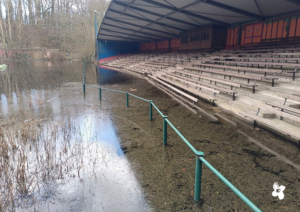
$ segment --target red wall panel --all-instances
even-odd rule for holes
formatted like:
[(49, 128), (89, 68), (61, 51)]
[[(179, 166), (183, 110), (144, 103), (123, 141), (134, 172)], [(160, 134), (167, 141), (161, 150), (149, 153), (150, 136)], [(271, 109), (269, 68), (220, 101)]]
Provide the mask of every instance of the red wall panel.
[(172, 50), (173, 49), (178, 49), (180, 46), (180, 39), (172, 39), (171, 42), (170, 46)]
[(268, 21), (267, 24), (266, 28), (267, 26), (266, 39), (270, 39), (271, 38), (271, 34), (273, 21)]
[(277, 32), (277, 38), (282, 38), (283, 31), (284, 29), (283, 30), (284, 20), (282, 19), (280, 19), (278, 23)]
[(290, 20), (289, 18), (285, 18), (284, 20), (283, 33), (282, 38), (286, 38), (287, 37), (287, 33), (288, 27)]
[(263, 26), (262, 39), (266, 39), (267, 29), (267, 22), (264, 22)]
[(245, 43), (245, 27), (242, 27), (242, 31), (241, 40), (241, 45), (244, 45)]
[(290, 25), (289, 32), (289, 37), (294, 37), (296, 32), (296, 22), (297, 18), (296, 20), (297, 17), (295, 16), (293, 17), (291, 17)]
[(298, 16), (297, 19), (296, 31), (296, 35), (294, 36), (300, 36), (300, 16)]
[(231, 34), (230, 41), (230, 45), (234, 45), (234, 37), (235, 37), (234, 33), (234, 29), (231, 29)]
[(231, 34), (230, 36), (231, 30), (229, 27), (227, 30), (227, 35), (226, 46), (229, 46), (230, 44), (230, 38)]
[(276, 38), (277, 34), (278, 21), (274, 21), (272, 26), (271, 37), (272, 39)]
[(169, 40), (164, 40), (166, 41), (158, 41), (157, 44), (157, 50), (168, 49), (169, 49)]
[(140, 45), (140, 49), (138, 50), (143, 51), (155, 51), (156, 49), (156, 42), (152, 42), (150, 43), (141, 43)]
[(233, 42), (235, 42), (231, 45), (237, 45), (237, 39), (238, 31), (239, 27), (235, 27), (234, 32), (234, 37)]

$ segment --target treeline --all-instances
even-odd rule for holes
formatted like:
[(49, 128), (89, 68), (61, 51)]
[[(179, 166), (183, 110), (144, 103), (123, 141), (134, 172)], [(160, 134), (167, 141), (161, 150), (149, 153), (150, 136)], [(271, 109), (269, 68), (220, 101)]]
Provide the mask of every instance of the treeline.
[(69, 53), (73, 53), (80, 57), (94, 54), (95, 48), (94, 17), (94, 11), (98, 10), (98, 28), (103, 18), (106, 10), (111, 0), (0, 0), (1, 4), (0, 11), (0, 36), (1, 47), (7, 50), (14, 49), (41, 47), (60, 50)]

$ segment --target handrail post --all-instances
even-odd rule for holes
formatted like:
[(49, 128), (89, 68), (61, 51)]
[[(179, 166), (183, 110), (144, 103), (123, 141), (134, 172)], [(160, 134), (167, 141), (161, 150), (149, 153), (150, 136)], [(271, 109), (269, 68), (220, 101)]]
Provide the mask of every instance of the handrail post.
[(149, 118), (151, 122), (152, 120), (152, 100), (150, 100), (149, 103)]
[(85, 95), (85, 83), (83, 83), (83, 92)]
[(101, 101), (101, 87), (99, 87), (99, 98)]
[(168, 116), (163, 116), (163, 144), (166, 145), (167, 145), (167, 124), (166, 120)]
[(198, 151), (196, 155), (196, 161), (195, 178), (195, 182), (194, 199), (196, 201), (200, 201), (201, 193), (201, 186), (202, 170), (202, 162), (199, 157), (201, 157), (205, 154), (203, 152), (199, 151)]
[(126, 94), (126, 106), (129, 107), (129, 96), (127, 91)]

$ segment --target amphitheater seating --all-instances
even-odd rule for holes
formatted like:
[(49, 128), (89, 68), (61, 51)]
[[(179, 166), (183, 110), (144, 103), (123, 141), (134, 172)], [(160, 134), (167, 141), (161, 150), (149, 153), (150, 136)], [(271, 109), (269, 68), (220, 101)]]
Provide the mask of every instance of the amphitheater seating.
[(300, 141), (300, 131), (296, 131), (292, 129), (278, 124), (274, 124), (271, 120), (263, 118), (257, 115), (248, 113), (240, 113), (245, 117), (247, 117), (251, 119), (256, 124), (258, 123), (259, 125), (275, 131), (279, 133), (284, 136), (289, 137), (294, 140), (296, 140)]
[(231, 56), (236, 57), (234, 56), (245, 57), (260, 57), (265, 56), (276, 57), (284, 57), (282, 56), (289, 57), (287, 56), (294, 57), (299, 57), (300, 55), (300, 53), (299, 52), (285, 53), (235, 53), (231, 52), (227, 53), (217, 52), (213, 54), (210, 55), (213, 56), (217, 56), (226, 57)]
[[(191, 53), (185, 52), (157, 53), (153, 52), (147, 53), (127, 55), (105, 62), (105, 65), (120, 70), (124, 70), (146, 75), (160, 85), (165, 87), (187, 99), (195, 102), (200, 98), (214, 103), (218, 100), (218, 105), (226, 104), (230, 105), (228, 109), (235, 107), (239, 109), (251, 107), (249, 111), (243, 111), (240, 115), (269, 128), (273, 128), (278, 132), (294, 139), (300, 139), (300, 133), (294, 129), (290, 129), (283, 124), (288, 120), (300, 124), (300, 110), (284, 105), (278, 104), (278, 98), (285, 99), (290, 104), (300, 104), (300, 93), (297, 89), (293, 92), (282, 92), (275, 86), (284, 85), (291, 86), (299, 84), (298, 70), (300, 55), (300, 47), (286, 46), (273, 46), (270, 48), (264, 46), (260, 47), (251, 47), (235, 50), (224, 50), (217, 52), (195, 52)], [(255, 115), (259, 107), (262, 113), (276, 114), (276, 118), (263, 118), (261, 114)], [(270, 100), (269, 97), (259, 97), (259, 95), (273, 95), (272, 93), (276, 92), (274, 98)], [(255, 98), (262, 99), (258, 101), (251, 100), (253, 94)], [(251, 89), (251, 93), (246, 90)], [(273, 84), (270, 87), (268, 83)], [(223, 103), (225, 99), (227, 103)], [(227, 97), (232, 97), (231, 100)]]
[[(235, 64), (236, 66), (239, 65), (249, 65), (253, 67), (255, 65), (259, 67), (260, 66), (266, 66), (268, 69), (268, 66), (278, 66), (282, 68), (283, 67), (296, 67), (300, 66), (300, 64), (296, 63), (289, 63), (269, 62), (259, 61), (261, 62), (249, 61), (233, 61), (209, 60), (204, 60), (204, 62), (214, 62), (226, 64)], [(282, 71), (281, 69), (280, 74)]]
[(298, 109), (297, 109), (287, 106), (276, 103), (266, 103), (266, 105), (269, 105), (273, 107), (278, 108), (282, 111), (288, 112), (291, 113), (298, 115), (300, 115), (300, 110)]
[(251, 47), (239, 49), (226, 49), (219, 51), (222, 52), (251, 52), (253, 53), (258, 52), (276, 52), (278, 51), (283, 52), (292, 51), (292, 52), (296, 51), (300, 51), (300, 47), (292, 46), (288, 45), (290, 46), (280, 46), (268, 47), (264, 46), (258, 47)]
[(157, 82), (161, 83), (162, 84), (172, 90), (176, 92), (182, 96), (184, 96), (189, 99), (193, 101), (193, 102), (197, 102), (198, 100), (198, 99), (184, 92), (183, 92), (180, 90), (162, 81), (157, 78), (150, 76), (148, 76)]

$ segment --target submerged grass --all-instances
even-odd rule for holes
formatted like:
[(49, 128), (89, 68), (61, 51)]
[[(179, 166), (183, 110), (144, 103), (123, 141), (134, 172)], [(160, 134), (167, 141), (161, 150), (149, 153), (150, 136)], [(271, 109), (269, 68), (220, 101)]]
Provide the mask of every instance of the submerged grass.
[[(45, 198), (53, 193), (58, 182), (68, 176), (75, 177), (75, 171), (80, 179), (80, 172), (84, 164), (84, 153), (91, 143), (87, 145), (83, 143), (80, 129), (75, 125), (70, 122), (70, 117), (65, 121), (54, 121), (50, 123), (45, 123), (41, 120), (34, 120), (18, 123), (12, 127), (2, 126), (0, 129), (0, 185), (1, 189), (0, 200), (0, 206), (3, 211), (13, 211), (18, 207), (26, 208), (32, 205), (41, 198)], [(94, 160), (93, 166), (96, 165)]]

